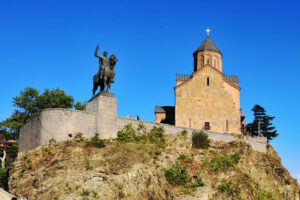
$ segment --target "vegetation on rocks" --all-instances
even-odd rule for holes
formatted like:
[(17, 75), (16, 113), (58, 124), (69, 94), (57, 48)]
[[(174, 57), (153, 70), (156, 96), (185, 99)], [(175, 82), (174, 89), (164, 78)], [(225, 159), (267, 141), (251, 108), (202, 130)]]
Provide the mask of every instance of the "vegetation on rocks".
[(118, 134), (118, 138), (114, 140), (103, 140), (105, 146), (98, 146), (99, 137), (88, 139), (83, 138), (81, 134), (76, 134), (73, 140), (62, 142), (53, 141), (49, 144), (24, 153), (13, 165), (13, 170), (11, 171), (9, 184), (10, 192), (19, 197), (24, 197), (30, 199), (142, 199), (200, 199), (207, 200), (212, 199), (216, 200), (233, 199), (271, 200), (294, 199), (298, 198), (298, 187), (295, 180), (291, 178), (287, 170), (283, 168), (275, 151), (269, 146), (266, 154), (253, 151), (249, 144), (239, 141), (228, 143), (211, 141), (208, 148), (193, 148), (193, 139), (185, 136), (180, 133), (176, 135), (165, 135), (163, 129), (158, 126), (149, 131), (141, 124), (136, 130), (132, 125), (128, 125)]
[(160, 147), (164, 147), (165, 143), (164, 134), (165, 131), (163, 126), (157, 127), (154, 126), (149, 132), (146, 130), (144, 124), (142, 123), (139, 124), (138, 130), (134, 129), (131, 123), (129, 123), (120, 131), (118, 131), (117, 136), (117, 140), (121, 142), (134, 142), (149, 143), (158, 145)]
[(209, 161), (205, 160), (203, 161), (202, 166), (207, 167), (205, 166), (209, 166), (215, 169), (223, 168), (227, 168), (228, 167), (237, 165), (239, 161), (241, 158), (239, 153), (237, 152), (235, 152), (235, 153), (229, 156), (225, 155), (222, 155), (215, 157)]
[(97, 133), (95, 133), (95, 137), (94, 135), (90, 140), (87, 141), (87, 146), (91, 146), (93, 147), (100, 148), (105, 147), (105, 141), (99, 138), (99, 134)]

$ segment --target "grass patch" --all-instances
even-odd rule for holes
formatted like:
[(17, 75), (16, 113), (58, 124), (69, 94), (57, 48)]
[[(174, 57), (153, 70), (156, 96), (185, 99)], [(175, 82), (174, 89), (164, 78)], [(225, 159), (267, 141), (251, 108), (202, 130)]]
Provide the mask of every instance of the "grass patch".
[(259, 188), (256, 186), (255, 185), (254, 190), (256, 193), (257, 199), (260, 200), (273, 200), (273, 197), (271, 193), (265, 190), (263, 190)]
[(205, 185), (202, 179), (199, 175), (200, 174), (197, 174), (193, 176), (194, 181), (195, 182), (191, 184), (190, 187), (195, 188), (199, 187), (203, 187)]
[(156, 145), (148, 144), (147, 145), (138, 143), (130, 143), (130, 144), (121, 142), (123, 143), (117, 143), (115, 147), (114, 145), (113, 147), (108, 149), (108, 150), (104, 156), (106, 159), (105, 158), (105, 163), (110, 171), (110, 172), (118, 174), (127, 170), (137, 163), (145, 163), (153, 158), (154, 158), (158, 159), (158, 155), (161, 153)]
[(176, 159), (181, 160), (186, 160), (187, 158), (187, 156), (183, 154), (182, 154)]
[(237, 152), (229, 156), (225, 155), (220, 156), (216, 157), (209, 161), (208, 160), (204, 160), (202, 163), (202, 166), (207, 167), (205, 166), (209, 166), (215, 169), (223, 168), (227, 168), (228, 167), (237, 165), (239, 161), (241, 158), (239, 153)]
[(165, 176), (168, 182), (172, 185), (177, 185), (186, 186), (188, 184), (189, 180), (188, 173), (185, 166), (177, 164), (175, 165), (173, 165), (170, 169), (166, 169), (164, 170), (165, 174)]
[(174, 186), (182, 186), (186, 188), (193, 188), (202, 187), (205, 185), (201, 178), (199, 174), (197, 174), (191, 177), (189, 175), (186, 166), (177, 163), (177, 164), (170, 166), (172, 167), (168, 169), (164, 169), (165, 175), (166, 178), (169, 183)]
[(91, 191), (87, 189), (83, 189), (82, 193), (79, 195), (84, 196), (89, 196), (91, 192)]
[(239, 196), (241, 191), (241, 189), (237, 186), (233, 186), (229, 183), (225, 183), (221, 185), (218, 188), (219, 191), (223, 193), (225, 193), (229, 196)]
[(195, 130), (192, 134), (192, 147), (198, 149), (207, 149), (209, 146), (210, 140), (208, 139), (208, 135), (202, 131), (196, 132)]

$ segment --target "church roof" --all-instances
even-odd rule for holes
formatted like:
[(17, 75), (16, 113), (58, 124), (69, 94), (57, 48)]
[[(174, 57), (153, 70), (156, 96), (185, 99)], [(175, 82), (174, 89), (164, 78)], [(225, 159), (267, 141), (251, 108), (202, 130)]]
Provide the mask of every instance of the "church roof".
[(202, 43), (196, 50), (194, 53), (196, 53), (200, 51), (209, 50), (218, 52), (222, 54), (215, 45), (212, 41), (208, 35), (205, 40)]
[[(177, 74), (176, 77), (176, 81), (186, 81), (191, 79), (192, 77), (192, 75), (185, 75)], [(232, 82), (238, 82), (238, 76), (224, 76), (227, 81)]]
[(173, 106), (155, 106), (155, 113), (166, 113), (175, 112), (175, 107)]
[(186, 81), (192, 78), (192, 75), (185, 75), (177, 74), (176, 77), (176, 81)]
[(238, 76), (225, 76), (225, 78), (227, 81), (234, 82), (238, 82)]

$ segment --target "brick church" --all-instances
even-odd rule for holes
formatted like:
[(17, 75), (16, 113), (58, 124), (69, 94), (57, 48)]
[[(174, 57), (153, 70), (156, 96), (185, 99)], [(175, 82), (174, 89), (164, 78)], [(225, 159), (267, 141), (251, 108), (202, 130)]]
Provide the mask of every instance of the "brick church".
[(194, 60), (193, 73), (190, 75), (177, 75), (176, 78), (175, 97), (175, 106), (155, 106), (155, 121), (158, 123), (163, 123), (172, 124), (177, 126), (202, 130), (209, 130), (214, 132), (235, 134), (237, 133), (241, 133), (243, 116), (241, 116), (240, 101), (240, 88), (238, 85), (238, 76), (225, 76), (222, 70), (222, 54), (218, 49), (209, 36), (209, 29), (208, 29), (206, 38), (193, 54)]

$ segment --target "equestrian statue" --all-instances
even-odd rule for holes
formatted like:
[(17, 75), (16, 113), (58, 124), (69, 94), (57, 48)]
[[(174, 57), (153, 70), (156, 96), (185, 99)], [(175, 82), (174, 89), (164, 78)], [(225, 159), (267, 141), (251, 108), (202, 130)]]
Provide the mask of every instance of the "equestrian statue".
[(99, 68), (98, 73), (95, 74), (93, 78), (93, 98), (95, 95), (95, 93), (99, 85), (100, 87), (100, 93), (109, 93), (109, 90), (111, 86), (111, 83), (114, 83), (114, 79), (115, 73), (114, 67), (117, 61), (117, 59), (115, 55), (113, 53), (108, 59), (107, 56), (107, 51), (105, 51), (103, 52), (103, 56), (98, 55), (99, 45), (97, 45), (95, 52), (95, 57), (99, 58)]

